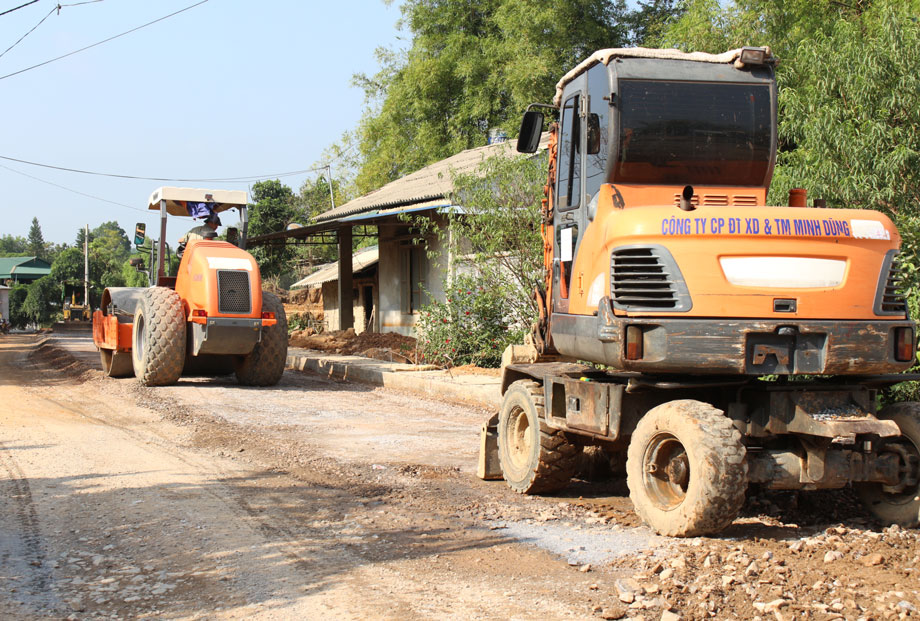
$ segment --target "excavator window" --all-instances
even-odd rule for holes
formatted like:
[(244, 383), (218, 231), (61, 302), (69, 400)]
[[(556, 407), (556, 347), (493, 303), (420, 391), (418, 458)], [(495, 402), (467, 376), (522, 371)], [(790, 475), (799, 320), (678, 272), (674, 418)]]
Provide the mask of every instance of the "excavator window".
[(767, 84), (676, 82), (637, 80), (621, 80), (619, 86), (619, 140), (613, 176), (613, 182), (625, 183), (759, 186), (764, 183), (771, 162), (772, 118), (771, 90)]
[(581, 182), (581, 147), (580, 142), (581, 126), (579, 114), (580, 95), (574, 95), (566, 100), (561, 111), (561, 118), (562, 130), (560, 142), (560, 163), (558, 185), (558, 209), (563, 210), (574, 209), (580, 204)]
[(606, 182), (606, 167), (610, 145), (608, 140), (609, 130), (610, 96), (609, 72), (607, 66), (603, 64), (599, 64), (592, 67), (588, 72), (587, 78), (588, 88), (588, 113), (586, 121), (585, 189), (586, 201), (590, 201), (597, 193), (601, 184)]

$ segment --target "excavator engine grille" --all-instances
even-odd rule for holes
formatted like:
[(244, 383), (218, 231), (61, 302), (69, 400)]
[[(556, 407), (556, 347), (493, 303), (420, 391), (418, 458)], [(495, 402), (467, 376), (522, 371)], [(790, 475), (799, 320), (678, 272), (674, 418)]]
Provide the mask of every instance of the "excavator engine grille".
[[(890, 315), (905, 316), (908, 312), (906, 298), (903, 292), (903, 281), (901, 264), (897, 257), (897, 251), (890, 251), (883, 265), (882, 277), (886, 279), (880, 283), (876, 298), (875, 311), (877, 315)], [(887, 274), (883, 271), (887, 265)]]
[(237, 270), (217, 270), (219, 304), (218, 309), (220, 313), (237, 314), (247, 314), (251, 312), (251, 301), (249, 272)]
[(611, 296), (614, 307), (629, 311), (651, 310), (660, 311), (688, 311), (691, 306), (691, 300), (681, 274), (673, 258), (667, 250), (660, 246), (630, 246), (613, 250), (611, 258)]

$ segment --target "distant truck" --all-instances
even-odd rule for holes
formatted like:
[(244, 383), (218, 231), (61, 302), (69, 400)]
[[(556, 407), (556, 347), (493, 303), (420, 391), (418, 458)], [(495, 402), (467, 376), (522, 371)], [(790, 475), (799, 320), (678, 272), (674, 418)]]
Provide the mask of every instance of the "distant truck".
[[(234, 372), (241, 384), (259, 386), (275, 385), (282, 377), (287, 355), (287, 324), (283, 305), (276, 295), (263, 291), (259, 268), (253, 256), (245, 251), (247, 197), (244, 191), (209, 190), (172, 187), (163, 187), (153, 191), (147, 207), (161, 214), (160, 239), (152, 244), (147, 270), (150, 286), (138, 288), (107, 288), (103, 293), (100, 309), (93, 314), (93, 337), (100, 354), (103, 371), (110, 377), (136, 376), (145, 386), (174, 384), (183, 373), (218, 374)], [(166, 242), (167, 215), (203, 217), (236, 208), (240, 214), (243, 232), (237, 244), (213, 239), (191, 240), (186, 246), (175, 274), (167, 274), (168, 246)], [(145, 226), (138, 224), (134, 241), (139, 247), (145, 240)], [(144, 266), (139, 258), (134, 264), (140, 269)]]
[(91, 321), (91, 310), (89, 305), (84, 299), (85, 288), (83, 282), (71, 281), (65, 281), (62, 286), (62, 312), (64, 322), (83, 321)]

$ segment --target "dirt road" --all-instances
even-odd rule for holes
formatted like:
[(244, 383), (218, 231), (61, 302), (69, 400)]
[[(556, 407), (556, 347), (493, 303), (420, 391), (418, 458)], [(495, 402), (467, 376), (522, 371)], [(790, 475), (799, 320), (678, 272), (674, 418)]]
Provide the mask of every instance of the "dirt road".
[(512, 494), (503, 484), (481, 482), (472, 477), (482, 412), (289, 371), (275, 389), (240, 388), (231, 378), (185, 378), (175, 387), (147, 389), (132, 380), (109, 380), (34, 336), (0, 338), (0, 614), (5, 618), (162, 618), (375, 619), (755, 618), (876, 619), (912, 617), (918, 615), (920, 550), (915, 532), (875, 529), (846, 494), (758, 496), (723, 537), (676, 541), (659, 539), (637, 524), (620, 483), (575, 483), (562, 497), (529, 499)]
[[(115, 616), (119, 617), (216, 618), (578, 618), (590, 614), (593, 576), (540, 549), (513, 542), (472, 517), (499, 488), (479, 492), (462, 471), (472, 462), (475, 437), (459, 431), (479, 424), (479, 413), (289, 372), (278, 390), (241, 389), (229, 380), (188, 380), (173, 388), (149, 390), (132, 380), (109, 381), (23, 336), (0, 340), (0, 417), (3, 502), (0, 506), (0, 614), (7, 618)], [(426, 445), (414, 439), (433, 426), (439, 439)], [(467, 447), (464, 453), (453, 454), (454, 443)]]

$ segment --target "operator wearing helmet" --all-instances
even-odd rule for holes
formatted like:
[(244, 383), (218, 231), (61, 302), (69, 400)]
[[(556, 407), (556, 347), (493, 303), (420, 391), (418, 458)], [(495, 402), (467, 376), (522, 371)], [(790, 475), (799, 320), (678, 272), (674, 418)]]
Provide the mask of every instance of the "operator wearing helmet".
[(187, 243), (192, 240), (213, 239), (217, 237), (217, 230), (221, 223), (220, 219), (216, 213), (210, 213), (205, 220), (204, 223), (189, 230), (178, 242), (177, 256), (181, 258)]

